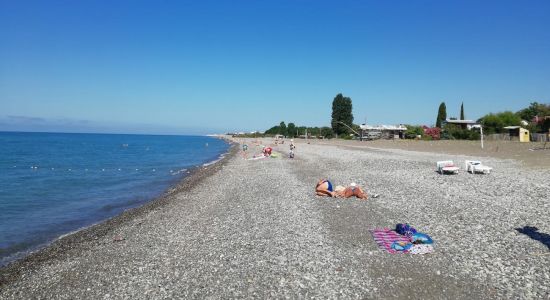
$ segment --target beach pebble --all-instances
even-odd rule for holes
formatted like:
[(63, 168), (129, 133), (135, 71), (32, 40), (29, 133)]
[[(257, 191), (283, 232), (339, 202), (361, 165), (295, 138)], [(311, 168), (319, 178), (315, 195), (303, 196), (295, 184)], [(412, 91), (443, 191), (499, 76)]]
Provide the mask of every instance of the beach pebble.
[(124, 237), (123, 237), (119, 235), (117, 237), (116, 235), (113, 239), (114, 242), (119, 242), (124, 240)]

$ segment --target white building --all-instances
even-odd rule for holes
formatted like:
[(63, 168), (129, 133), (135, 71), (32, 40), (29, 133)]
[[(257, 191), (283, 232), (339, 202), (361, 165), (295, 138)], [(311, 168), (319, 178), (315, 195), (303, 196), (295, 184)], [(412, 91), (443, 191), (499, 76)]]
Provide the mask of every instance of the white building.
[(453, 124), (460, 125), (462, 128), (470, 130), (476, 127), (475, 125), (479, 125), (476, 121), (470, 120), (452, 120), (448, 119), (444, 121), (444, 122), (448, 124)]
[(404, 133), (408, 128), (401, 124), (399, 125), (374, 125), (362, 124), (360, 126), (362, 133), (362, 137), (367, 139), (382, 138), (392, 138), (396, 139), (400, 138), (404, 138)]

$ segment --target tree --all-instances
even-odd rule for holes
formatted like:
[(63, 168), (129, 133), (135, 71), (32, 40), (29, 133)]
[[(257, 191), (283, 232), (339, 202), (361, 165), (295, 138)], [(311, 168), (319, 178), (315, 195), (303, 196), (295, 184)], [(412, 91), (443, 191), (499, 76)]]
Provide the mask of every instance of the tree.
[(442, 102), (439, 107), (436, 122), (436, 127), (441, 128), (441, 125), (442, 121), (446, 120), (447, 117), (446, 108), (445, 102)]
[(420, 126), (406, 125), (407, 130), (406, 130), (404, 134), (406, 139), (414, 139), (418, 137), (416, 136), (421, 136), (424, 134), (424, 130), (423, 127)]
[(460, 112), (460, 120), (465, 120), (464, 107), (463, 103), (462, 101)]
[(279, 126), (279, 134), (284, 135), (282, 136), (286, 136), (287, 134), (287, 126), (286, 126), (284, 121), (282, 121)]
[(323, 136), (325, 138), (329, 138), (329, 139), (333, 137), (334, 135), (332, 128), (328, 127), (322, 127), (321, 129), (320, 127), (321, 136)]
[(497, 133), (502, 133), (505, 131), (502, 127), (511, 126), (517, 126), (521, 125), (521, 118), (516, 114), (510, 111), (501, 112), (496, 114), (491, 113), (486, 115), (479, 120), (482, 123), (484, 132), (488, 134)]
[[(528, 121), (532, 121), (534, 117), (539, 116), (544, 116), (546, 113), (547, 106), (543, 104), (539, 104), (538, 102), (532, 102), (529, 107), (525, 108), (521, 110), (516, 113), (518, 116), (524, 120)], [(550, 109), (550, 106), (547, 108)]]
[(338, 134), (342, 134), (349, 133), (349, 128), (341, 124), (343, 123), (350, 127), (353, 125), (352, 102), (351, 98), (345, 97), (340, 93), (334, 98), (332, 105), (332, 118), (331, 125), (334, 133)]
[(264, 134), (269, 135), (275, 135), (279, 133), (279, 128), (280, 130), (279, 126), (274, 126), (264, 132), (266, 133)]
[(294, 123), (293, 124), (292, 122), (288, 124), (287, 129), (287, 133), (288, 137), (293, 138), (297, 135), (296, 129), (297, 131), (297, 129)]
[(444, 131), (446, 138), (451, 139), (472, 140), (477, 140), (481, 137), (479, 132), (475, 130), (471, 130), (464, 128), (462, 128), (462, 126), (455, 124), (451, 124), (449, 123), (444, 125)]

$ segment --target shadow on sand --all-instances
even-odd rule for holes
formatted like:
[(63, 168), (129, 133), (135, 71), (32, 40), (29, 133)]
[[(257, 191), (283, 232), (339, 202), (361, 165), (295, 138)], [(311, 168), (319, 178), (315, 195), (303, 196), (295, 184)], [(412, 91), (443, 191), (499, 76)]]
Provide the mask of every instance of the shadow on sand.
[(537, 227), (531, 226), (525, 226), (522, 228), (516, 228), (515, 230), (521, 233), (526, 235), (532, 239), (540, 242), (543, 244), (550, 250), (550, 234), (544, 233), (539, 232)]

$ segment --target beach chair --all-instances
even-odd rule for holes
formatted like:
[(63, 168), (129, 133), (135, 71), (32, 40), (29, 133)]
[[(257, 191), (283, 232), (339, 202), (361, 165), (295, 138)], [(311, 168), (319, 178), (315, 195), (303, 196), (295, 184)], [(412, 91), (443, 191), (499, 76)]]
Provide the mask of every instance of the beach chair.
[(474, 174), (478, 173), (485, 174), (490, 174), (492, 168), (482, 164), (481, 161), (477, 161), (467, 160), (465, 162), (465, 168), (467, 172)]
[(444, 173), (453, 174), (458, 174), (458, 172), (460, 168), (456, 166), (453, 162), (454, 161), (448, 160), (450, 161), (438, 161), (436, 165), (437, 169), (437, 171), (441, 174), (446, 174)]

